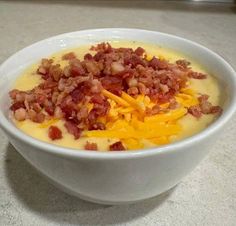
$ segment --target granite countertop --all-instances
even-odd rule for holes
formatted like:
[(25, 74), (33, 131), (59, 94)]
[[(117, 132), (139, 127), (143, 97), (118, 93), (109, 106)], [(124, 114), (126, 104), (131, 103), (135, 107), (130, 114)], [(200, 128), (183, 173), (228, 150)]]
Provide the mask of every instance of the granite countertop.
[[(222, 139), (217, 140), (210, 153), (200, 165), (193, 171), (177, 186), (169, 192), (152, 199), (132, 205), (114, 206), (105, 206), (89, 203), (68, 195), (62, 192), (50, 184), (18, 154), (8, 141), (4, 133), (0, 130), (0, 225), (35, 225), (146, 225), (178, 225), (185, 226), (198, 225), (231, 226), (236, 225), (236, 141), (235, 137), (236, 131), (236, 115), (224, 132)], [(113, 27), (126, 27), (147, 29), (170, 33), (184, 37), (200, 43), (217, 52), (226, 59), (235, 67), (236, 63), (236, 9), (229, 5), (200, 5), (196, 3), (188, 3), (162, 2), (149, 0), (137, 1), (119, 0), (101, 1), (38, 1), (16, 0), (14, 1), (0, 1), (0, 62), (2, 62), (13, 53), (34, 42), (61, 33), (90, 28)]]

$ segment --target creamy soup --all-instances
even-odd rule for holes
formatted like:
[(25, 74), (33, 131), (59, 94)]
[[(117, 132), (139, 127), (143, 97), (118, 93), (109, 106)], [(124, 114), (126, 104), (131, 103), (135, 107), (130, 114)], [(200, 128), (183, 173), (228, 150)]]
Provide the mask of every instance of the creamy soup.
[[(183, 115), (169, 124), (178, 124), (179, 131), (174, 134), (161, 135), (156, 138), (151, 137), (151, 139), (145, 137), (132, 138), (128, 137), (117, 138), (113, 136), (105, 137), (91, 133), (87, 136), (82, 134), (79, 139), (75, 139), (73, 135), (65, 128), (63, 120), (46, 119), (43, 123), (38, 123), (26, 118), (25, 120), (19, 121), (14, 119), (14, 122), (18, 128), (28, 135), (40, 140), (57, 145), (77, 149), (84, 149), (87, 142), (96, 143), (98, 151), (107, 151), (110, 145), (121, 140), (126, 149), (130, 150), (131, 149), (148, 148), (170, 143), (193, 135), (200, 132), (216, 119), (216, 114), (202, 114), (201, 117), (196, 117), (189, 113), (186, 111)], [(189, 78), (187, 87), (185, 89), (187, 93), (185, 93), (176, 98), (181, 101), (188, 97), (189, 93), (196, 96), (195, 99), (201, 94), (205, 94), (209, 95), (209, 102), (213, 105), (220, 105), (220, 88), (216, 79), (206, 71), (196, 62), (179, 53), (172, 50), (157, 46), (130, 41), (111, 41), (110, 43), (113, 48), (124, 47), (135, 49), (140, 46), (146, 51), (145, 56), (150, 59), (154, 56), (160, 59), (164, 59), (174, 64), (178, 59), (185, 59), (191, 62), (190, 66), (193, 71), (200, 72), (208, 76), (204, 79)], [(32, 89), (44, 80), (41, 77), (37, 72), (40, 63), (37, 63), (26, 70), (16, 81), (13, 88), (18, 90), (25, 91)], [(69, 52), (73, 51), (79, 59), (83, 60), (84, 55), (89, 52), (93, 54), (95, 52), (89, 50), (90, 46), (84, 46), (77, 48), (57, 53), (51, 56), (55, 64), (60, 64), (62, 68), (68, 65), (68, 60), (62, 60), (62, 55)], [(48, 130), (51, 125), (56, 126), (61, 130), (63, 137), (59, 139), (52, 140), (48, 135)], [(127, 119), (127, 123), (129, 123), (132, 119)], [(161, 112), (157, 114), (165, 114), (165, 112)], [(168, 120), (162, 123), (169, 123)], [(132, 112), (128, 117), (132, 117)], [(155, 118), (152, 123), (156, 123)], [(162, 103), (163, 107), (166, 103)], [(150, 127), (142, 127), (146, 129)], [(127, 133), (125, 129), (123, 133)], [(177, 111), (174, 109), (170, 111)], [(165, 137), (168, 137), (167, 141)]]

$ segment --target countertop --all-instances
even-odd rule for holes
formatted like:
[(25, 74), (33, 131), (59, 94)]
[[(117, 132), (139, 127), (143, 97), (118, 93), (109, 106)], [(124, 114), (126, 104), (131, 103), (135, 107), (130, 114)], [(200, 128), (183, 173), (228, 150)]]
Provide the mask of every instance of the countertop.
[[(135, 204), (118, 206), (106, 206), (89, 203), (68, 195), (54, 187), (31, 167), (11, 145), (2, 131), (0, 131), (0, 226), (11, 225), (105, 225), (174, 225), (189, 226), (194, 225), (223, 226), (236, 226), (236, 115), (223, 133), (222, 139), (217, 140), (210, 150), (210, 154), (177, 186), (169, 192), (152, 199)], [(236, 9), (229, 5), (221, 5), (190, 3), (162, 2), (149, 0), (143, 1), (121, 1), (117, 0), (109, 1), (22, 1), (18, 1), (0, 1), (0, 62), (2, 62), (13, 53), (34, 42), (61, 33), (90, 28), (115, 27), (126, 27), (147, 29), (170, 33), (184, 37), (200, 43), (215, 51), (225, 58), (236, 68)]]

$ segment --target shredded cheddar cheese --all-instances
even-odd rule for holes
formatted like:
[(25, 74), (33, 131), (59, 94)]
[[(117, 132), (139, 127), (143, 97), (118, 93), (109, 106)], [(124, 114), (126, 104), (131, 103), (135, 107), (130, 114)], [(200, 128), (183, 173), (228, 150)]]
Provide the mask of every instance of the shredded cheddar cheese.
[(117, 96), (110, 92), (106, 90), (102, 90), (103, 95), (113, 100), (122, 106), (127, 107), (130, 105), (123, 99), (118, 96)]
[(145, 109), (145, 106), (143, 102), (140, 102), (135, 99), (126, 93), (124, 92), (122, 92), (121, 97), (133, 107), (142, 113), (144, 113)]
[(98, 130), (84, 131), (83, 136), (87, 137), (110, 138), (120, 139), (128, 149), (133, 150), (139, 149), (145, 147), (144, 140), (156, 145), (162, 145), (170, 143), (170, 137), (178, 134), (182, 129), (181, 125), (177, 121), (187, 114), (187, 108), (198, 104), (195, 91), (187, 88), (181, 90), (181, 92), (175, 96), (175, 99), (180, 106), (173, 110), (168, 109), (170, 103), (159, 104), (161, 112), (151, 116), (145, 115), (146, 108), (151, 108), (155, 105), (148, 96), (143, 95), (139, 95), (135, 98), (124, 92), (121, 93), (120, 97), (106, 90), (102, 91), (103, 95), (107, 97), (110, 104), (110, 109), (107, 116), (102, 118), (100, 121), (106, 125), (106, 130)]

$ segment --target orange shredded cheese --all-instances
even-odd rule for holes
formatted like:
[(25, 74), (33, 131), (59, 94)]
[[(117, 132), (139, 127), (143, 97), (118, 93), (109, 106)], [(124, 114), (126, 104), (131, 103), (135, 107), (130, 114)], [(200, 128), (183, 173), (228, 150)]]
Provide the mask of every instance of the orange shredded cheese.
[(144, 141), (157, 145), (162, 145), (170, 143), (171, 137), (177, 135), (182, 129), (178, 121), (181, 118), (187, 113), (187, 108), (194, 105), (198, 104), (198, 99), (197, 99), (194, 91), (188, 88), (184, 88), (174, 97), (179, 104), (179, 107), (173, 110), (168, 110), (169, 103), (160, 104), (161, 109), (166, 109), (167, 111), (151, 116), (144, 115), (147, 107), (151, 108), (155, 105), (148, 96), (143, 95), (139, 95), (135, 98), (122, 91), (121, 96), (118, 96), (106, 90), (102, 91), (103, 95), (107, 97), (110, 104), (110, 109), (108, 115), (104, 117), (102, 117), (100, 121), (106, 125), (106, 130), (98, 130), (84, 131), (82, 136), (91, 137), (116, 138), (121, 140), (127, 149), (132, 150), (140, 149), (144, 147)]
[(117, 103), (121, 105), (121, 106), (128, 107), (129, 105), (125, 100), (116, 95), (115, 95), (112, 93), (104, 89), (105, 90), (102, 90), (103, 95), (113, 100)]
[(121, 97), (133, 107), (142, 113), (144, 113), (145, 109), (145, 106), (143, 102), (140, 102), (135, 99), (126, 93), (124, 92), (122, 92)]

